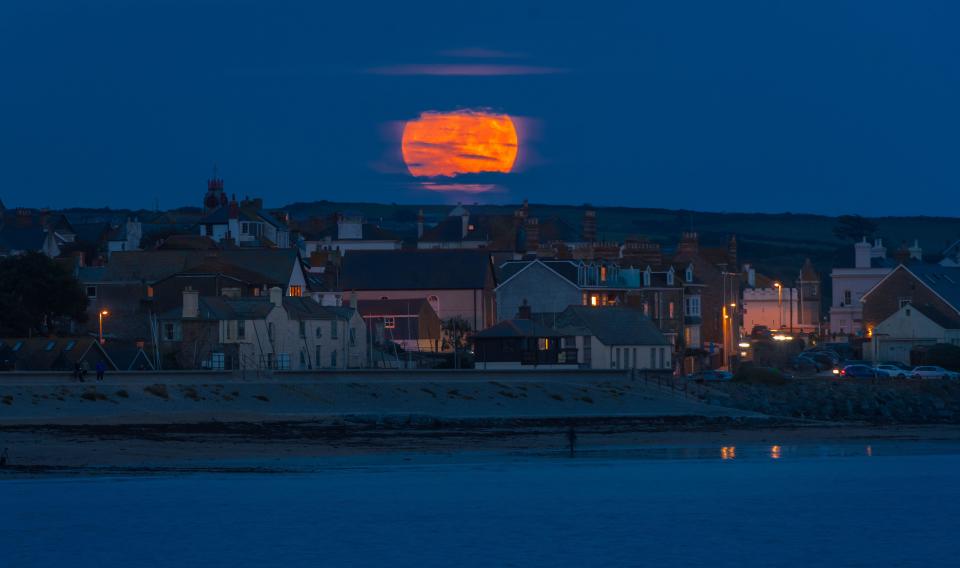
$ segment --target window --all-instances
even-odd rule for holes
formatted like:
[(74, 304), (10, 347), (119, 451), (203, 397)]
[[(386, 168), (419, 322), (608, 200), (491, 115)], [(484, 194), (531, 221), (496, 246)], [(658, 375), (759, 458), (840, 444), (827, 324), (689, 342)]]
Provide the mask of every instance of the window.
[(288, 289), (288, 295), (292, 297), (302, 297), (302, 285), (290, 285)]
[(149, 298), (153, 298), (155, 293), (154, 289), (152, 286), (148, 286), (147, 289), (147, 297)]
[(89, 299), (93, 299), (97, 297), (97, 287), (95, 286), (86, 286), (86, 294)]
[(652, 368), (656, 368), (656, 349), (654, 348), (650, 348), (650, 357), (649, 368), (654, 369)]
[(351, 346), (355, 346), (356, 344), (356, 329), (352, 327), (348, 329), (349, 335), (349, 345)]
[(649, 317), (650, 313), (650, 303), (648, 302), (644, 302), (642, 307), (643, 309), (643, 313), (644, 315)]
[(306, 323), (303, 319), (298, 322), (299, 324), (299, 337), (301, 338), (305, 338), (306, 336)]
[(391, 317), (384, 317), (384, 328), (387, 329), (393, 329), (397, 326), (396, 325), (395, 317), (389, 316)]
[(907, 305), (911, 303), (912, 299), (911, 297), (900, 297), (899, 296), (898, 301), (899, 308), (903, 308)]
[(233, 326), (233, 322), (231, 321), (225, 321), (226, 333), (226, 339), (228, 339), (229, 340), (233, 338), (233, 332), (232, 330)]
[(167, 341), (175, 341), (175, 327), (172, 322), (164, 323), (163, 338)]
[(675, 305), (673, 301), (668, 302), (668, 318), (672, 318), (671, 319), (675, 317)]
[(322, 349), (320, 345), (315, 345), (315, 364), (317, 368), (322, 367)]
[(241, 233), (244, 234), (249, 234), (249, 224), (250, 223), (244, 222), (242, 223), (241, 224)]
[(651, 285), (651, 274), (648, 268), (643, 274), (643, 286), (648, 287)]
[(281, 353), (277, 355), (277, 370), (290, 370), (290, 355), (287, 353)]
[(628, 368), (627, 369), (631, 368), (631, 350), (629, 349), (624, 349), (625, 360), (624, 361), (624, 368)]
[(219, 370), (223, 370), (225, 367), (225, 354), (221, 352), (211, 352), (211, 358), (210, 365), (211, 369)]
[(335, 351), (331, 351), (330, 361), (331, 367), (337, 367), (337, 352)]
[(847, 306), (851, 305), (852, 301), (852, 294), (850, 290), (845, 290), (843, 296), (844, 300), (843, 301), (843, 305)]
[(72, 340), (68, 341), (65, 347), (64, 351), (70, 351), (74, 348), (76, 344), (76, 340)]
[(46, 351), (52, 351), (54, 347), (56, 342), (54, 340), (50, 340), (46, 345), (44, 349)]
[(245, 320), (238, 320), (237, 325), (237, 338), (241, 340), (245, 339)]
[(607, 267), (605, 266), (601, 266), (600, 269), (600, 281), (604, 283), (607, 279)]
[(594, 307), (598, 306), (599, 302), (599, 296), (595, 294), (590, 296), (590, 305)]
[(306, 367), (306, 357), (304, 352), (300, 350), (299, 355), (300, 365), (301, 369)]
[(660, 349), (659, 347), (659, 368), (664, 368), (666, 367), (665, 356), (665, 348), (661, 347)]
[(685, 272), (685, 279), (688, 283), (692, 283), (693, 281), (693, 271), (692, 267), (688, 267)]
[(338, 337), (338, 325), (336, 320), (330, 321), (331, 325), (331, 338), (333, 339), (337, 339)]
[(672, 269), (667, 272), (666, 279), (667, 285), (670, 286), (674, 285), (674, 272)]
[(12, 349), (13, 353), (18, 351), (22, 348), (23, 344), (23, 342), (21, 341), (17, 341), (14, 345)]
[(274, 341), (274, 323), (270, 322), (267, 327), (268, 335), (268, 339), (272, 341), (273, 339)]
[[(323, 335), (322, 330), (322, 325), (318, 323), (316, 328), (315, 331), (315, 335), (317, 339), (321, 339)], [(319, 361), (318, 364), (319, 366)]]
[(272, 369), (276, 368), (275, 367), (275, 355), (272, 353), (268, 353), (267, 356), (266, 362), (267, 368)]
[(699, 296), (689, 296), (684, 299), (685, 309), (685, 315), (692, 317), (698, 317), (701, 315), (700, 298)]
[(538, 338), (538, 350), (542, 351), (546, 351), (550, 349), (550, 338)]

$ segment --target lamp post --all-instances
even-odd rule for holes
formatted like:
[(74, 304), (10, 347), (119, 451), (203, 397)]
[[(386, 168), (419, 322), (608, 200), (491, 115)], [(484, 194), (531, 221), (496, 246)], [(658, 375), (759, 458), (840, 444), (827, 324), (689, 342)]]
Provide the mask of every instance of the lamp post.
[(776, 287), (778, 292), (778, 302), (779, 324), (779, 328), (782, 329), (783, 325), (782, 318), (783, 320), (782, 299), (782, 284), (779, 282), (774, 282), (774, 287)]
[(101, 345), (104, 344), (103, 331), (103, 318), (110, 315), (107, 310), (101, 310), (98, 315), (99, 315), (99, 341)]

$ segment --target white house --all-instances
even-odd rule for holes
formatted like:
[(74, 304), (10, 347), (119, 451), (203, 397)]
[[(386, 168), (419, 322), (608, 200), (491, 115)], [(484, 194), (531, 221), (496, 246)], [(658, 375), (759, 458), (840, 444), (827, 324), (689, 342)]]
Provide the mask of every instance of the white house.
[(184, 289), (182, 308), (160, 316), (159, 336), (166, 349), (175, 353), (196, 352), (196, 366), (218, 369), (226, 368), (288, 370), (311, 370), (357, 368), (368, 366), (368, 340), (363, 319), (355, 308), (322, 306), (309, 298), (284, 296), (280, 287), (272, 287), (268, 297), (233, 298), (225, 296), (200, 297), (197, 290)]
[[(851, 268), (834, 268), (831, 273), (832, 287), (832, 302), (829, 314), (831, 333), (857, 334), (862, 332), (863, 309), (860, 300), (862, 296), (887, 275), (898, 264), (887, 259), (886, 250), (881, 239), (877, 239), (872, 246), (864, 239), (855, 245), (855, 265)], [(911, 257), (919, 258), (919, 247), (911, 250)]]
[(622, 369), (671, 370), (673, 366), (670, 341), (661, 333), (650, 319), (637, 309), (613, 306), (606, 307), (570, 306), (557, 317), (558, 330), (564, 335), (562, 348), (577, 347), (578, 362), (583, 368), (598, 369)]
[(875, 361), (895, 361), (907, 364), (911, 363), (911, 352), (915, 347), (940, 343), (948, 343), (960, 346), (960, 327), (953, 321), (928, 308), (917, 307), (910, 303), (906, 303), (900, 309), (874, 328), (869, 351), (865, 350), (865, 357)]

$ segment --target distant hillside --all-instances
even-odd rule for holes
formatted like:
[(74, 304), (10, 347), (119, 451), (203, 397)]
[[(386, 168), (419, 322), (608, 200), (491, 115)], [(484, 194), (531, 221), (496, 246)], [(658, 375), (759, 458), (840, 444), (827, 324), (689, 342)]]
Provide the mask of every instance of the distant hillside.
[[(667, 247), (673, 247), (683, 231), (693, 230), (699, 234), (702, 246), (724, 245), (731, 234), (737, 236), (741, 261), (753, 263), (761, 272), (789, 281), (794, 278), (806, 257), (810, 257), (823, 276), (827, 276), (832, 266), (852, 265), (853, 259), (852, 240), (837, 237), (833, 231), (840, 221), (837, 217), (806, 214), (716, 213), (676, 210), (618, 207), (589, 207), (597, 211), (598, 234), (601, 239), (622, 240), (629, 236), (644, 236)], [(925, 254), (935, 256), (960, 236), (960, 217), (881, 217), (866, 219), (876, 225), (876, 233), (891, 252), (902, 243), (918, 239)], [(284, 208), (296, 219), (329, 215), (338, 211), (360, 212), (373, 222), (382, 222), (385, 226), (412, 229), (418, 211), (422, 209), (429, 223), (445, 216), (452, 207), (448, 205), (410, 205), (319, 201), (308, 203), (293, 203)], [(530, 214), (541, 218), (558, 217), (575, 226), (580, 227), (585, 205), (577, 206), (530, 204)], [(511, 214), (519, 205), (466, 205), (471, 212), (493, 214)]]

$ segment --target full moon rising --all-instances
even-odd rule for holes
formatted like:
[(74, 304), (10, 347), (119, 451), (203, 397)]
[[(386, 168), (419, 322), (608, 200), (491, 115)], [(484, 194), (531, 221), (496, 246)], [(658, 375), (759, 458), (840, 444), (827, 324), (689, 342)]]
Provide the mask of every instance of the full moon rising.
[(405, 164), (414, 177), (453, 177), (459, 174), (491, 172), (510, 173), (515, 163), (518, 150), (518, 136), (513, 120), (507, 115), (478, 110), (460, 110), (449, 112), (423, 112), (418, 118), (407, 121), (402, 134), (402, 153)]

